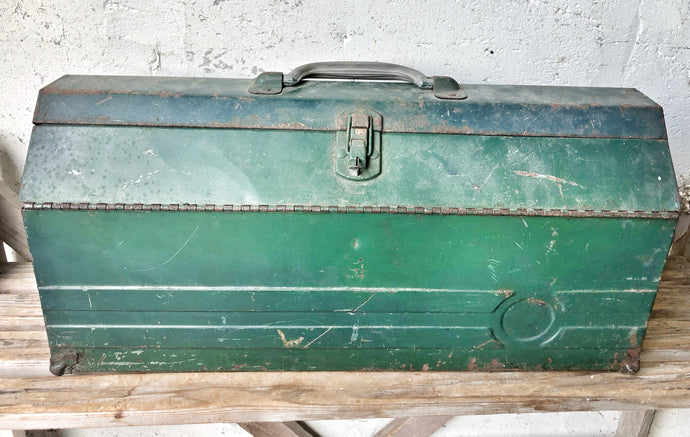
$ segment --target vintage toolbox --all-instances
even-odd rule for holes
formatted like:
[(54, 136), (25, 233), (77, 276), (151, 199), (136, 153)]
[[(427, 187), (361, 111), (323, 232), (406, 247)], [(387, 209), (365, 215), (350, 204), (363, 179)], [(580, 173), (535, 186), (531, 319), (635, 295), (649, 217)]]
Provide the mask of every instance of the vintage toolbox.
[(679, 203), (661, 107), (634, 89), (480, 85), (460, 85), (448, 77), (428, 77), (402, 66), (374, 63), (316, 63), (300, 67), (288, 74), (264, 73), (254, 80), (89, 76), (66, 76), (40, 90), (20, 197), (51, 348), (53, 372), (272, 370), (347, 370), (638, 369), (640, 345), (674, 229)]

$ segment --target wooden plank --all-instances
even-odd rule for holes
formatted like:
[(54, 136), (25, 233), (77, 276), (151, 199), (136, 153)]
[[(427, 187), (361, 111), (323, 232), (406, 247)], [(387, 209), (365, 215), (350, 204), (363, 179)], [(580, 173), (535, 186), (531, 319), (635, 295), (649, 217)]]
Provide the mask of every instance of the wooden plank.
[[(0, 421), (6, 428), (56, 428), (230, 422), (280, 421), (474, 414), (521, 413), (548, 411), (580, 411), (675, 408), (690, 408), (690, 325), (688, 321), (690, 302), (687, 298), (690, 264), (683, 256), (670, 258), (664, 273), (643, 348), (641, 370), (636, 376), (610, 372), (269, 372), (183, 373), (51, 376), (48, 372), (48, 352), (42, 339), (44, 334), (35, 283), (30, 264), (0, 265), (0, 292), (8, 296), (4, 305), (25, 305), (34, 309), (7, 321), (0, 321), (0, 342), (7, 340), (12, 347), (0, 349)], [(19, 298), (31, 294), (34, 300)]]
[(245, 423), (239, 423), (237, 424), (254, 437), (318, 437), (318, 435), (308, 431), (297, 422), (249, 422)]
[(377, 433), (374, 437), (428, 437), (440, 428), (454, 416), (426, 416), (424, 417), (407, 417), (395, 419)]
[(652, 424), (656, 411), (648, 409), (646, 410), (633, 410), (623, 411), (618, 423), (616, 434), (615, 437), (647, 437)]
[(0, 195), (0, 241), (3, 241), (11, 247), (26, 261), (32, 260), (28, 245), (27, 239), (20, 208), (16, 206)]
[(44, 329), (44, 321), (42, 316), (35, 314), (31, 316), (25, 316), (21, 315), (17, 316), (4, 316), (0, 317), (0, 330), (32, 331)]
[(33, 266), (29, 263), (10, 263), (8, 264), (0, 264), (0, 294), (29, 294), (38, 300), (36, 281), (33, 274)]

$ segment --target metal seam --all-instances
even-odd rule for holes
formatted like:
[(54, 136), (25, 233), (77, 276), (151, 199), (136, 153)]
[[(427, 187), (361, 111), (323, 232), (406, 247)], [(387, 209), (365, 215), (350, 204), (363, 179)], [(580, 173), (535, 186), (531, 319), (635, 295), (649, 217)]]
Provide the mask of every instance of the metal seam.
[(397, 214), (420, 215), (474, 215), (571, 217), (584, 218), (592, 217), (599, 218), (641, 218), (678, 219), (678, 211), (578, 210), (549, 209), (468, 208), (450, 207), (392, 206), (360, 206), (286, 205), (244, 205), (226, 204), (222, 205), (212, 204), (145, 204), (139, 203), (133, 204), (117, 203), (23, 202), (22, 210), (85, 210), (92, 211), (96, 210), (107, 211), (182, 211), (193, 212), (197, 211), (216, 212), (274, 212), (281, 213), (285, 212), (312, 213)]
[[(381, 133), (386, 134), (460, 135), (514, 137), (531, 137), (564, 139), (579, 138), (637, 140), (663, 141), (668, 142), (668, 136), (660, 137), (654, 136), (591, 135), (568, 133), (559, 134), (532, 132), (527, 133), (521, 132), (504, 132), (476, 131), (470, 132), (460, 129), (455, 130), (431, 129), (425, 131), (400, 129), (391, 130), (382, 130)], [(218, 123), (201, 124), (163, 123), (157, 122), (134, 124), (127, 122), (119, 122), (114, 121), (98, 123), (93, 121), (63, 120), (33, 119), (33, 125), (40, 126), (58, 125), (65, 126), (114, 127), (133, 127), (199, 129), (219, 129), (250, 130), (257, 129), (257, 126), (245, 125), (234, 125)], [(306, 131), (315, 132), (335, 133), (344, 129), (336, 127), (315, 128), (295, 126), (287, 128), (283, 126), (261, 126), (261, 130), (302, 132)]]

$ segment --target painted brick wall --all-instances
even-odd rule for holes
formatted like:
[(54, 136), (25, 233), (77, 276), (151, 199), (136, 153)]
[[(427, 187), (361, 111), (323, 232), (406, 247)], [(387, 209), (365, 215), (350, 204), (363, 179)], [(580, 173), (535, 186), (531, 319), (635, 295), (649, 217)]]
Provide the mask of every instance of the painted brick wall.
[(244, 1), (222, 0), (0, 0), (0, 194), (16, 199), (31, 127), (31, 117), (38, 89), (65, 73), (242, 77), (251, 77), (264, 70), (288, 71), (301, 63), (323, 60), (373, 60), (405, 64), (429, 74), (451, 75), (461, 82), (524, 84), (621, 86), (638, 88), (664, 107), (674, 162), (679, 175), (690, 174), (690, 2), (686, 0), (600, 0), (402, 1), (262, 0)]

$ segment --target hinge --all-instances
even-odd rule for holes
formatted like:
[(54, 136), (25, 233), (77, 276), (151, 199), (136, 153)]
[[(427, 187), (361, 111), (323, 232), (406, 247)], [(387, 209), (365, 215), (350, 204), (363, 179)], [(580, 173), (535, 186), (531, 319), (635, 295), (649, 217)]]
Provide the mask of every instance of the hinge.
[(595, 218), (663, 219), (677, 220), (679, 215), (678, 211), (639, 211), (617, 210), (581, 210), (537, 209), (519, 208), (515, 209), (501, 208), (483, 208), (400, 206), (306, 205), (244, 205), (222, 204), (163, 204), (99, 203), (49, 202), (24, 202), (21, 210), (96, 211), (131, 211), (136, 212), (147, 211), (184, 212), (274, 212), (280, 213), (291, 212), (320, 213), (364, 213), (446, 215), (520, 216)]
[(381, 174), (381, 141), (382, 119), (380, 114), (373, 112), (359, 112), (350, 114), (347, 119), (347, 125), (344, 131), (337, 131), (336, 136), (336, 157), (335, 170), (338, 175), (351, 180), (369, 180)]

